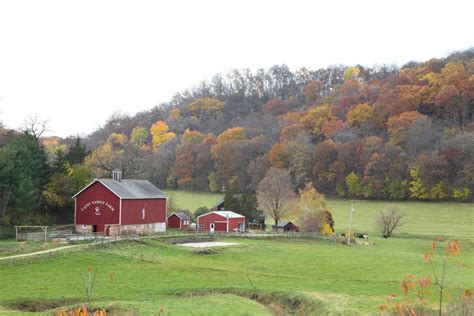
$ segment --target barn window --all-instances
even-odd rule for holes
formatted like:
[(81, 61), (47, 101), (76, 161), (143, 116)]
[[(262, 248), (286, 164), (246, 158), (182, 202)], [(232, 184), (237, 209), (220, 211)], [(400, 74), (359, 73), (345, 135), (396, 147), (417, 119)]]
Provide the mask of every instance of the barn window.
[(199, 228), (204, 228), (204, 226), (205, 225), (201, 224), (200, 223)]

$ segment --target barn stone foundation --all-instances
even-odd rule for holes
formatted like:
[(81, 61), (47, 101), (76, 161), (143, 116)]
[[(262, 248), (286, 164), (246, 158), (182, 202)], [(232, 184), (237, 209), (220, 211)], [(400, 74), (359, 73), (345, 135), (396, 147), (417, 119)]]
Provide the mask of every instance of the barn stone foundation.
[(91, 225), (75, 225), (75, 231), (78, 233), (83, 234), (87, 234), (92, 233), (93, 229), (93, 226)]
[[(127, 225), (110, 225), (109, 232), (109, 236), (117, 236), (122, 234), (124, 235), (133, 233), (136, 234), (146, 235), (151, 234), (157, 232), (162, 232), (166, 231), (166, 223), (153, 223), (149, 224)], [(76, 233), (83, 234), (91, 234), (93, 231), (93, 225), (75, 225)]]
[(145, 235), (154, 233), (155, 232), (162, 232), (166, 231), (166, 223), (153, 223), (149, 224), (145, 224), (129, 225), (124, 225), (120, 226), (120, 233), (123, 234), (127, 234), (132, 233), (141, 234)]

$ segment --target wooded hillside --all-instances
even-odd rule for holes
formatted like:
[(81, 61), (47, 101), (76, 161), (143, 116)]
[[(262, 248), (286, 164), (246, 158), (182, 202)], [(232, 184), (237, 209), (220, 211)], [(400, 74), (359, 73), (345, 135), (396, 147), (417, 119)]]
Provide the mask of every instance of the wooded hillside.
[(302, 188), (306, 182), (312, 182), (319, 191), (329, 195), (377, 199), (470, 200), (474, 181), (474, 122), (474, 48), (442, 59), (432, 59), (423, 63), (409, 63), (400, 69), (386, 66), (367, 68), (361, 66), (347, 67), (337, 66), (312, 71), (304, 68), (293, 72), (283, 65), (253, 72), (246, 70), (235, 70), (225, 75), (216, 75), (208, 82), (203, 82), (194, 88), (175, 95), (170, 102), (134, 116), (113, 115), (104, 127), (91, 134), (86, 141), (93, 153), (86, 160), (100, 175), (104, 170), (121, 167), (130, 175), (149, 178), (161, 187), (217, 191), (225, 189), (232, 180), (244, 191), (253, 192), (268, 168), (272, 166), (289, 169), (296, 188)]
[(63, 219), (71, 219), (73, 203), (70, 197), (93, 177), (109, 177), (111, 169), (120, 168), (126, 177), (149, 179), (161, 188), (174, 188), (217, 192), (225, 190), (253, 196), (257, 187), (270, 167), (288, 169), (296, 192), (310, 183), (320, 192), (332, 196), (374, 199), (410, 200), (445, 200), (472, 201), (474, 186), (474, 48), (441, 59), (432, 59), (423, 63), (410, 63), (400, 68), (385, 66), (367, 68), (359, 65), (352, 67), (335, 66), (313, 71), (304, 68), (293, 72), (284, 65), (256, 71), (236, 70), (224, 75), (216, 75), (208, 82), (203, 82), (194, 88), (177, 94), (167, 103), (133, 116), (113, 114), (105, 125), (81, 141), (77, 138), (41, 137), (34, 124), (21, 131), (10, 131), (0, 127), (0, 222), (12, 223), (37, 222), (56, 215)]

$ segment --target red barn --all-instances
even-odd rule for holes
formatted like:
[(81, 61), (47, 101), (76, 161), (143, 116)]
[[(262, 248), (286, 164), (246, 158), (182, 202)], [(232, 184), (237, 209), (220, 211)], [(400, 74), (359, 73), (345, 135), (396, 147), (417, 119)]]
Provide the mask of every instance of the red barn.
[(162, 192), (147, 180), (141, 180), (121, 179), (121, 172), (114, 171), (113, 179), (96, 179), (72, 197), (75, 198), (75, 221), (76, 231), (81, 232), (92, 232), (103, 233), (106, 235), (117, 235), (122, 232), (133, 231), (139, 233), (146, 233), (166, 230), (167, 198)]
[(189, 215), (183, 212), (172, 213), (168, 218), (168, 227), (171, 228), (186, 229), (189, 227), (190, 223), (190, 219)]
[(208, 231), (212, 233), (215, 231), (220, 232), (245, 232), (245, 217), (239, 214), (235, 213), (231, 211), (215, 211), (199, 216), (197, 219), (197, 230)]

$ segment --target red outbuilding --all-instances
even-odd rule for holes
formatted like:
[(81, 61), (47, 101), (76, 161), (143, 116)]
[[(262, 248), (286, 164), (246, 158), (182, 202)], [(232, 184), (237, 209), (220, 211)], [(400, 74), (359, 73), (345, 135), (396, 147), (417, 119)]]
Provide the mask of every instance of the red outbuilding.
[(215, 211), (199, 216), (197, 219), (197, 229), (203, 231), (216, 232), (245, 232), (245, 218), (244, 216), (231, 211)]
[(166, 230), (167, 198), (162, 192), (147, 180), (143, 180), (121, 179), (121, 172), (115, 170), (113, 174), (113, 179), (96, 179), (72, 197), (75, 199), (75, 221), (76, 231), (81, 232), (91, 232), (102, 233), (106, 235), (117, 235), (124, 232), (131, 231), (139, 233), (147, 233)]
[(186, 229), (189, 227), (190, 223), (190, 219), (189, 215), (184, 212), (178, 212), (171, 214), (168, 218), (168, 228)]

